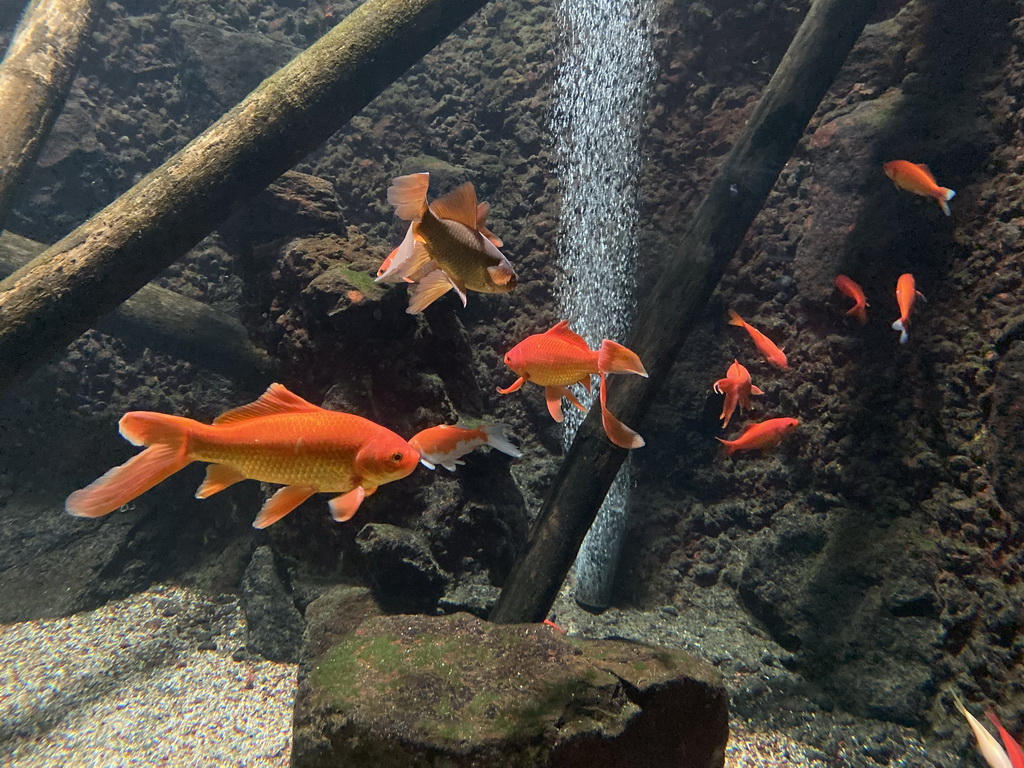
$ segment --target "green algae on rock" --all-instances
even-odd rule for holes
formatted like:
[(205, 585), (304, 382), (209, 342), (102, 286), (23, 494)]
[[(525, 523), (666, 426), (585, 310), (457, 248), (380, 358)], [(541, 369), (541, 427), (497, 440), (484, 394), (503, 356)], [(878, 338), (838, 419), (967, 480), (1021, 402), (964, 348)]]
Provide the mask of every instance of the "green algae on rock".
[(493, 625), (464, 613), (446, 617), (400, 615), (370, 618), (322, 654), (309, 668), (301, 684), (296, 706), (293, 765), (304, 767), (373, 765), (377, 768), (427, 766), (570, 766), (676, 766), (714, 768), (722, 765), (728, 730), (727, 696), (716, 670), (686, 653), (615, 640), (595, 641), (569, 638), (544, 625)]

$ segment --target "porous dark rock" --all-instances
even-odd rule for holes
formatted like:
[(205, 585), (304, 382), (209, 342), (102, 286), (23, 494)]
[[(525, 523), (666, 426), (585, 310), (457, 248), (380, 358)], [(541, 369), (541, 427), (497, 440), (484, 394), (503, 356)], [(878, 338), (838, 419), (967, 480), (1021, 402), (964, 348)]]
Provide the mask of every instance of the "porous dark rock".
[(292, 662), (298, 661), (304, 626), (304, 621), (291, 596), (291, 592), (280, 575), (273, 551), (267, 546), (260, 546), (255, 551), (242, 579), (241, 586), (241, 603), (246, 616), (249, 632), (248, 649), (269, 660)]
[(728, 698), (719, 676), (710, 666), (683, 652), (613, 640), (593, 641), (570, 638), (544, 625), (493, 625), (464, 613), (446, 617), (396, 616), (371, 618), (321, 655), (304, 676), (296, 701), (293, 765), (300, 768), (371, 764), (384, 768), (499, 766), (506, 768), (572, 767), (721, 768), (728, 731)]
[(356, 544), (365, 561), (366, 571), (377, 598), (385, 609), (392, 612), (433, 612), (449, 580), (435, 560), (424, 538), (415, 531), (388, 524), (372, 523), (363, 527), (356, 538)]
[(305, 614), (306, 626), (302, 642), (301, 659), (305, 664), (314, 660), (355, 630), (364, 621), (373, 616), (382, 615), (382, 611), (368, 588), (356, 586), (335, 585), (316, 598), (306, 607)]

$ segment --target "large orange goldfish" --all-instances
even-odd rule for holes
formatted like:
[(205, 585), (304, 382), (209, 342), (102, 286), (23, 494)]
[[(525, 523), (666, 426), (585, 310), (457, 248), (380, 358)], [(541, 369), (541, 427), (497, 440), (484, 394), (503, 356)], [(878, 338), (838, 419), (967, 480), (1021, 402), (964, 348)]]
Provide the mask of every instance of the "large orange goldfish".
[(562, 421), (561, 399), (564, 397), (581, 410), (585, 410), (580, 402), (566, 386), (581, 382), (589, 391), (591, 374), (600, 375), (600, 401), (604, 430), (613, 444), (626, 449), (639, 448), (645, 444), (643, 438), (612, 415), (606, 407), (606, 375), (616, 373), (634, 373), (647, 378), (647, 373), (639, 358), (635, 353), (618, 343), (605, 339), (598, 350), (591, 350), (583, 338), (569, 329), (567, 321), (562, 321), (544, 333), (529, 336), (514, 347), (504, 357), (505, 363), (520, 377), (507, 388), (497, 388), (499, 393), (506, 394), (516, 391), (528, 380), (544, 387), (547, 406), (550, 414), (557, 422)]
[(764, 395), (763, 391), (752, 384), (750, 375), (747, 369), (735, 359), (733, 364), (729, 368), (725, 378), (717, 380), (712, 387), (714, 391), (725, 396), (722, 413), (719, 418), (723, 420), (722, 429), (726, 428), (737, 405), (743, 410), (750, 409), (750, 395)]
[(854, 305), (845, 314), (856, 317), (861, 324), (867, 324), (866, 308), (870, 305), (866, 302), (866, 297), (860, 285), (846, 275), (840, 274), (836, 276), (834, 283), (837, 289), (850, 298), (854, 300)]
[(770, 448), (776, 446), (781, 441), (783, 437), (798, 426), (798, 420), (793, 418), (776, 418), (750, 425), (736, 440), (728, 441), (721, 438), (715, 438), (725, 446), (727, 456), (731, 456), (736, 452)]
[(455, 471), (457, 465), (462, 465), (461, 457), (481, 446), (487, 445), (517, 459), (523, 455), (504, 435), (505, 425), (497, 423), (483, 425), (478, 428), (471, 428), (458, 425), (441, 425), (423, 430), (412, 437), (409, 442), (420, 454), (420, 462), (429, 469), (434, 470), (438, 465), (450, 471)]
[(383, 484), (408, 476), (416, 467), (420, 455), (404, 439), (384, 427), (356, 415), (326, 410), (310, 403), (275, 382), (256, 402), (223, 413), (210, 426), (184, 417), (152, 412), (128, 412), (119, 422), (120, 433), (133, 444), (147, 446), (144, 451), (68, 497), (65, 510), (76, 516), (99, 517), (114, 511), (194, 461), (211, 462), (195, 497), (204, 499), (243, 479), (251, 479), (284, 485), (265, 503), (253, 524), (258, 529), (272, 524), (317, 492), (342, 493), (329, 501), (331, 516), (340, 523), (353, 517), (364, 498)]
[(898, 279), (895, 293), (900, 311), (900, 317), (892, 324), (892, 328), (900, 332), (900, 343), (904, 345), (908, 340), (907, 326), (917, 297), (924, 298), (922, 294), (916, 290), (914, 276), (909, 273), (904, 273)]
[(782, 348), (778, 347), (775, 343), (764, 334), (748, 323), (733, 310), (729, 310), (729, 324), (744, 328), (750, 336), (758, 349), (768, 362), (782, 369), (786, 369), (788, 365), (787, 359)]
[(883, 164), (883, 169), (887, 176), (900, 188), (920, 196), (930, 197), (936, 200), (946, 216), (950, 216), (951, 212), (948, 203), (956, 194), (954, 190), (939, 186), (927, 166), (923, 164), (916, 164), (903, 160), (895, 160)]
[(516, 273), (506, 257), (498, 249), (503, 243), (486, 228), (487, 203), (478, 203), (473, 185), (467, 182), (429, 205), (427, 201), (429, 173), (418, 173), (395, 178), (388, 190), (388, 201), (393, 204), (399, 217), (412, 222), (402, 243), (389, 256), (378, 271), (377, 282), (416, 282), (410, 290), (408, 313), (418, 313), (453, 288), (466, 306), (466, 292), (505, 293), (513, 290), (517, 283)]

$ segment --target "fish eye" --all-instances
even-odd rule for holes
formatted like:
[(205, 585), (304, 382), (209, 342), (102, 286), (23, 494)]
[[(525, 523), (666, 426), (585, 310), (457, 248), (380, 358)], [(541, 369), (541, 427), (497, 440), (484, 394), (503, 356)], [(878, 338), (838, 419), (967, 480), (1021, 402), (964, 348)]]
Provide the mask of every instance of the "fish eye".
[(391, 458), (394, 463), (399, 463), (403, 460), (404, 456), (403, 452), (395, 452)]

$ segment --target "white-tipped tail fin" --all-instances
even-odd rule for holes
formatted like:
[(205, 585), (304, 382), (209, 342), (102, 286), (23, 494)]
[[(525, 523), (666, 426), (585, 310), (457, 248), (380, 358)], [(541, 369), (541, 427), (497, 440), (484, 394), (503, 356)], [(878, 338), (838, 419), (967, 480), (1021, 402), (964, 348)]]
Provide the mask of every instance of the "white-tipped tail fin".
[(521, 458), (522, 454), (517, 447), (508, 440), (504, 432), (507, 428), (506, 424), (499, 423), (495, 423), (484, 426), (481, 428), (487, 438), (487, 444), (492, 448), (515, 458)]
[(387, 201), (395, 206), (395, 213), (401, 219), (411, 221), (419, 221), (427, 208), (427, 192), (429, 185), (429, 173), (417, 173), (395, 178), (387, 191)]
[(909, 337), (906, 328), (901, 320), (897, 320), (892, 324), (892, 328), (900, 332), (900, 343), (903, 344), (907, 343)]

